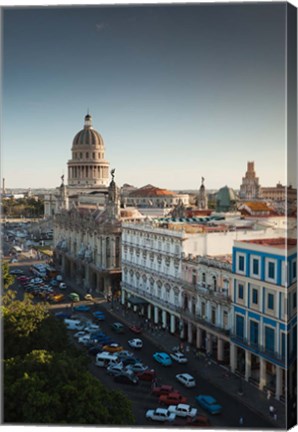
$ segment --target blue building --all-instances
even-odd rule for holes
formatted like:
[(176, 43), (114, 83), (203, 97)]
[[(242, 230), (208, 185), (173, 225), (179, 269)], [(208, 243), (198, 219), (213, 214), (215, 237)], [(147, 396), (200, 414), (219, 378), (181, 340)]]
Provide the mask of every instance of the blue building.
[(279, 238), (244, 241), (235, 241), (233, 249), (233, 262), (232, 269), (234, 276), (234, 286), (232, 302), (232, 318), (233, 322), (231, 340), (231, 370), (242, 376), (248, 381), (255, 383), (262, 390), (270, 390), (276, 399), (283, 399), (294, 391), (294, 382), (296, 370), (297, 338), (297, 295), (296, 291), (297, 273), (297, 260), (296, 239)]

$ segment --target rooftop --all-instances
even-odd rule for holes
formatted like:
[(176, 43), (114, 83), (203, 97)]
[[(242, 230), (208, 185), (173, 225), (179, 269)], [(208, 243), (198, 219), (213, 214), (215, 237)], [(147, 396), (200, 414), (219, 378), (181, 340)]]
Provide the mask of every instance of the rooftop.
[(267, 239), (241, 240), (243, 241), (241, 242), (255, 244), (266, 246), (283, 249), (286, 247), (288, 249), (292, 247), (297, 245), (297, 240), (283, 237), (279, 238)]

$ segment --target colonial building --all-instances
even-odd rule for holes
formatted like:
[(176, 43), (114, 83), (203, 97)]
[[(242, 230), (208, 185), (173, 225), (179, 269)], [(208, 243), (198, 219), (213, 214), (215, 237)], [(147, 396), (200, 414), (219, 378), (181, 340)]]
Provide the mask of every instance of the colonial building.
[(189, 194), (179, 194), (165, 189), (161, 189), (151, 185), (147, 185), (131, 192), (125, 197), (124, 201), (127, 206), (145, 207), (162, 208), (170, 208), (176, 205), (180, 199), (183, 203), (186, 207), (189, 203)]
[(287, 187), (288, 186), (283, 186), (280, 182), (274, 187), (262, 187), (261, 190), (261, 197), (264, 199), (280, 202), (285, 203), (287, 202), (290, 203), (297, 201), (297, 189), (292, 187), (291, 185)]
[(256, 383), (261, 390), (268, 388), (277, 399), (285, 398), (287, 386), (293, 396), (293, 367), (297, 354), (297, 295), (296, 291), (297, 277), (297, 261), (296, 240), (281, 238), (264, 240), (235, 241), (233, 252), (234, 289), (233, 294), (233, 317), (231, 353), (231, 370), (244, 376), (246, 380)]
[(241, 199), (249, 200), (258, 199), (260, 195), (260, 190), (259, 179), (256, 175), (254, 167), (254, 162), (248, 162), (247, 165), (247, 170), (245, 175), (246, 176), (242, 178), (242, 183), (240, 186), (240, 191), (239, 195)]

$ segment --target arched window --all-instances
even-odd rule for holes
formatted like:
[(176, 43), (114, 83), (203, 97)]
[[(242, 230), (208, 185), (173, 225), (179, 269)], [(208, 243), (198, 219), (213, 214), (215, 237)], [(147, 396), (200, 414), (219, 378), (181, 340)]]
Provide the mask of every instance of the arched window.
[(217, 289), (217, 281), (216, 276), (214, 276), (212, 277), (213, 283), (213, 288), (215, 292)]

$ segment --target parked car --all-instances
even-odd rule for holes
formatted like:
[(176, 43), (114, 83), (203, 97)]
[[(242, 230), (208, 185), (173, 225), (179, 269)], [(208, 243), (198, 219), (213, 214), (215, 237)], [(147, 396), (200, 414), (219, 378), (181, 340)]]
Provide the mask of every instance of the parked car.
[(77, 332), (73, 335), (74, 338), (79, 339), (81, 337), (86, 336), (86, 332), (82, 330)]
[(54, 287), (58, 286), (58, 284), (59, 284), (57, 280), (54, 279), (50, 281), (50, 285)]
[(72, 309), (75, 311), (87, 312), (90, 311), (91, 307), (90, 309), (90, 306), (84, 305), (80, 305), (76, 306)]
[(133, 332), (137, 334), (140, 334), (142, 331), (141, 327), (135, 326), (137, 325), (133, 325), (128, 328)]
[(146, 415), (146, 419), (150, 419), (155, 421), (164, 422), (172, 422), (175, 420), (176, 416), (175, 414), (168, 411), (167, 409), (163, 408), (157, 408), (155, 409), (147, 410)]
[(10, 274), (13, 275), (20, 275), (24, 274), (24, 271), (20, 269), (14, 269), (10, 271)]
[(125, 350), (122, 351), (118, 353), (117, 354), (118, 358), (122, 360), (130, 358), (134, 358), (134, 354), (132, 352)]
[(175, 421), (173, 422), (173, 426), (182, 427), (180, 426), (193, 427), (201, 427), (205, 428), (211, 426), (210, 420), (205, 416), (201, 415), (198, 415), (194, 417), (188, 417), (184, 418), (180, 417), (176, 417)]
[(190, 374), (186, 373), (184, 373), (176, 375), (176, 379), (184, 385), (189, 388), (191, 387), (195, 387), (196, 383), (195, 380)]
[(152, 382), (156, 377), (156, 373), (154, 369), (148, 369), (142, 372), (136, 372), (137, 377), (138, 375), (139, 380), (144, 381)]
[(55, 316), (58, 318), (70, 318), (70, 314), (65, 312), (58, 312), (54, 314), (56, 315)]
[(88, 324), (84, 330), (89, 333), (94, 333), (100, 331), (100, 326), (99, 326), (95, 324)]
[(206, 395), (199, 395), (195, 397), (195, 399), (201, 407), (213, 415), (216, 414), (220, 414), (222, 411), (222, 407), (212, 396)]
[(183, 353), (182, 353), (178, 351), (175, 352), (170, 354), (171, 358), (177, 362), (183, 364), (187, 363), (188, 361), (188, 360)]
[(130, 358), (126, 358), (122, 360), (124, 365), (126, 366), (133, 365), (137, 363), (138, 363), (142, 362), (138, 359), (134, 357), (128, 357)]
[(67, 289), (67, 287), (65, 283), (63, 282), (62, 281), (59, 285), (59, 289), (60, 289), (64, 290)]
[(128, 343), (131, 348), (137, 349), (141, 349), (143, 347), (143, 343), (141, 339), (135, 338), (136, 339), (132, 339), (128, 340)]
[(78, 294), (76, 293), (71, 293), (70, 292), (69, 297), (72, 302), (79, 302), (80, 300), (80, 298)]
[(104, 321), (106, 318), (105, 313), (100, 311), (95, 311), (94, 313), (93, 311), (93, 315), (97, 320), (101, 321)]
[(197, 414), (197, 409), (187, 404), (178, 404), (177, 406), (175, 405), (170, 405), (168, 408), (169, 412), (171, 412), (175, 414), (180, 417), (195, 417)]
[(122, 374), (117, 375), (114, 377), (114, 381), (127, 384), (138, 384), (139, 380), (137, 376), (133, 373), (129, 373), (128, 371), (124, 371), (120, 373)]
[(90, 294), (86, 294), (84, 297), (85, 300), (89, 300), (92, 301), (93, 299), (92, 295)]
[(166, 353), (162, 352), (157, 352), (153, 354), (153, 358), (159, 363), (164, 366), (168, 366), (172, 365), (172, 361), (170, 356)]
[(53, 296), (52, 295), (52, 300), (54, 303), (58, 303), (64, 300), (64, 295), (62, 294), (57, 294)]
[(143, 372), (148, 369), (148, 366), (144, 366), (142, 363), (134, 363), (136, 364), (131, 364), (127, 366), (126, 365), (126, 370), (128, 370), (128, 369), (133, 371), (134, 372)]
[(86, 345), (90, 343), (90, 335), (86, 335), (86, 334), (78, 338), (78, 342), (81, 344)]
[(163, 405), (168, 405), (166, 406), (173, 405), (183, 404), (187, 403), (187, 398), (183, 396), (178, 392), (173, 392), (165, 395), (161, 395), (159, 398), (159, 403)]
[(167, 394), (173, 392), (178, 392), (170, 385), (163, 385), (159, 386), (154, 386), (152, 389), (152, 394), (158, 396), (165, 394)]
[(123, 347), (119, 344), (115, 343), (111, 343), (113, 344), (105, 345), (103, 348), (103, 350), (108, 352), (113, 353), (120, 351), (124, 350), (123, 349)]
[(121, 374), (123, 370), (123, 366), (122, 363), (120, 363), (116, 365), (111, 365), (107, 367), (107, 374), (115, 376)]
[(113, 331), (114, 330), (117, 333), (124, 333), (124, 325), (122, 323), (116, 322), (114, 323), (113, 323), (111, 327)]

